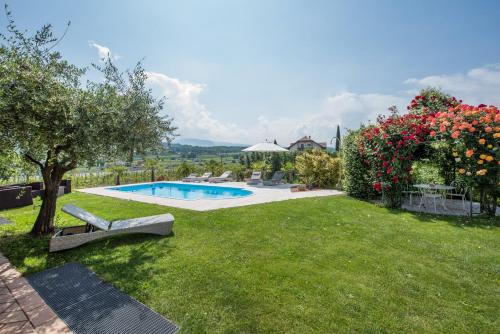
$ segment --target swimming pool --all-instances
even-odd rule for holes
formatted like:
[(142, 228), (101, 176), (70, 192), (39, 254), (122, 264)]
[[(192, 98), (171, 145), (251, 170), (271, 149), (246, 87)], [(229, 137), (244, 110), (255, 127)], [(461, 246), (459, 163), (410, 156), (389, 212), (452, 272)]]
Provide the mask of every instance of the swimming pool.
[(145, 184), (131, 185), (112, 187), (107, 189), (118, 191), (150, 196), (186, 200), (211, 199), (225, 199), (245, 197), (254, 194), (250, 191), (242, 188), (218, 186), (184, 184), (164, 182), (156, 182)]

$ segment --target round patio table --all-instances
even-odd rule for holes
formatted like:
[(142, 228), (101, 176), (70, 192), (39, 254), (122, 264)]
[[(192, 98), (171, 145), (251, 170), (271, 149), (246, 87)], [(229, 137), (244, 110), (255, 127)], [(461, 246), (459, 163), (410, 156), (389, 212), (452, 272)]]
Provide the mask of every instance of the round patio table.
[(427, 190), (427, 189), (432, 190), (437, 190), (439, 191), (452, 190), (456, 188), (453, 186), (444, 185), (434, 184), (414, 184), (416, 185), (412, 185), (416, 188)]
[(419, 207), (423, 205), (423, 200), (426, 194), (431, 195), (439, 193), (445, 193), (439, 195), (443, 196), (441, 198), (441, 204), (443, 208), (443, 209), (448, 210), (447, 209), (445, 205), (446, 195), (446, 191), (452, 190), (456, 188), (457, 187), (447, 185), (433, 184), (415, 184), (413, 186), (421, 191), (422, 193), (421, 203), (420, 203)]

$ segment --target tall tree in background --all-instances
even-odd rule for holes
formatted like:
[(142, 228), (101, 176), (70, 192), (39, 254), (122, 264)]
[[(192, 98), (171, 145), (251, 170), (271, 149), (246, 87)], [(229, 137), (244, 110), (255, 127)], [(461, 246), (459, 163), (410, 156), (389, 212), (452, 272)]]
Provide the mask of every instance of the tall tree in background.
[(341, 138), (340, 125), (337, 125), (337, 129), (335, 145), (335, 150), (336, 152), (340, 152), (341, 146)]
[(145, 159), (144, 164), (145, 169), (150, 170), (151, 172), (151, 182), (155, 182), (156, 178), (155, 175), (155, 171), (159, 169), (160, 165), (160, 160), (157, 158), (147, 158), (149, 159)]
[[(99, 84), (90, 83), (84, 88), (81, 82), (85, 70), (75, 66), (63, 58), (59, 52), (53, 50), (59, 40), (54, 37), (51, 25), (46, 25), (31, 35), (18, 29), (11, 17), (10, 11), (6, 10), (8, 21), (6, 32), (1, 34), (0, 57), (0, 139), (4, 148), (16, 153), (39, 168), (45, 185), (45, 191), (42, 197), (42, 204), (31, 233), (35, 235), (45, 235), (53, 232), (58, 188), (65, 173), (84, 163), (90, 164), (103, 157), (114, 157), (129, 153), (128, 146), (123, 145), (123, 138), (137, 136), (136, 127), (125, 127), (124, 124), (138, 124), (127, 120), (132, 116), (130, 104), (134, 101), (149, 112), (151, 122), (140, 122), (142, 133), (148, 133), (148, 139), (137, 144), (142, 149), (153, 148), (165, 138), (171, 138), (173, 129), (164, 125), (170, 122), (165, 117), (161, 127), (154, 123), (160, 119), (158, 114), (163, 104), (159, 105), (147, 97), (141, 87), (144, 71), (138, 70), (137, 83), (133, 74), (134, 86), (132, 96), (124, 95), (110, 78)], [(110, 65), (106, 64), (103, 71), (114, 71)]]
[(170, 143), (173, 138), (173, 134), (176, 129), (172, 124), (172, 119), (168, 117), (159, 115), (164, 106), (164, 99), (156, 99), (153, 95), (151, 90), (146, 87), (147, 74), (143, 67), (141, 62), (138, 62), (134, 68), (123, 73), (113, 63), (109, 57), (106, 57), (104, 66), (92, 65), (97, 69), (102, 72), (106, 80), (104, 87), (115, 91), (120, 95), (119, 104), (121, 116), (114, 121), (124, 130), (118, 136), (117, 144), (119, 151), (126, 153), (125, 158), (127, 162), (131, 163), (135, 154), (145, 154), (148, 150), (157, 153), (163, 149), (163, 142)]

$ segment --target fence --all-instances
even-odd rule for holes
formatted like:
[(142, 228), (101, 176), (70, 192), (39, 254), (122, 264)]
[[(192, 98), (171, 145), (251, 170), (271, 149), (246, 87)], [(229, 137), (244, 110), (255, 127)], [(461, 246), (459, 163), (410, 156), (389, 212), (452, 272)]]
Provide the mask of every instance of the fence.
[[(116, 184), (116, 174), (108, 172), (96, 172), (94, 173), (89, 173), (69, 174), (66, 176), (72, 180), (72, 186), (75, 188), (87, 188), (103, 186), (110, 186)], [(145, 182), (151, 182), (151, 170), (140, 170), (138, 171), (127, 171), (120, 175), (120, 184), (129, 184)], [(157, 179), (161, 176), (163, 176), (165, 180), (172, 180), (176, 178), (172, 171), (162, 171), (161, 174), (157, 172), (154, 177)]]

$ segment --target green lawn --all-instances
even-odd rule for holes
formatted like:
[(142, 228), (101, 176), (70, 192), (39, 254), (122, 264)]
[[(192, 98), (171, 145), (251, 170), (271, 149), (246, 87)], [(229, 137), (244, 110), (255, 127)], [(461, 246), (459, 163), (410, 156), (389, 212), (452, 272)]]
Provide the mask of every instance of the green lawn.
[[(472, 226), (464, 219), (436, 217), (389, 210), (345, 197), (313, 198), (207, 212), (197, 212), (81, 194), (71, 194), (61, 198), (59, 204), (74, 203), (108, 219), (126, 218), (170, 212), (176, 217), (174, 237), (158, 237), (142, 235), (118, 237), (61, 253), (47, 254), (48, 240), (35, 240), (25, 234), (30, 228), (36, 214), (32, 207), (0, 212), (16, 224), (0, 227), (0, 248), (22, 272), (27, 274), (75, 260), (89, 267), (116, 286), (180, 325), (183, 333), (332, 333), (337, 332), (498, 333), (500, 296), (500, 232), (498, 220), (476, 220)], [(75, 220), (59, 212), (56, 225), (76, 224)]]

